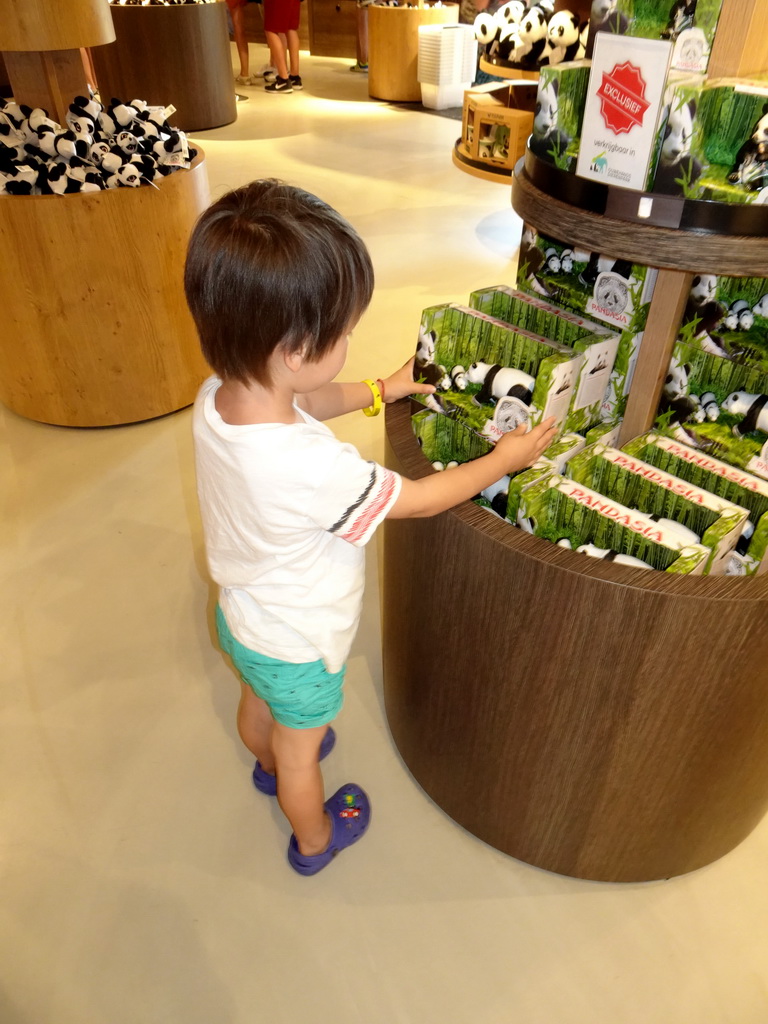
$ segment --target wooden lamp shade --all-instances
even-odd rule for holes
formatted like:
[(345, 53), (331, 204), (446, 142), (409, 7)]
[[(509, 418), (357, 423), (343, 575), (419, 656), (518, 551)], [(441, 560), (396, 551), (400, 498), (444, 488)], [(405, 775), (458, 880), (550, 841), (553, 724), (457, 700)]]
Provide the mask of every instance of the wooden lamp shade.
[(116, 38), (108, 0), (0, 0), (0, 51), (19, 51), (64, 50), (95, 46), (111, 42)]

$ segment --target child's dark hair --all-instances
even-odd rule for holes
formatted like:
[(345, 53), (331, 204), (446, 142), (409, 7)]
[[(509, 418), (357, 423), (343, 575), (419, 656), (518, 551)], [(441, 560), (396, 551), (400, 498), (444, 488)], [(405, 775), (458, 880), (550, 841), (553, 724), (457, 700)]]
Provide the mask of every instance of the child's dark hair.
[(291, 351), (304, 347), (308, 361), (319, 359), (355, 324), (370, 302), (375, 278), (369, 254), (360, 237), (338, 212), (314, 195), (273, 179), (255, 181), (223, 196), (201, 215), (190, 238), (185, 269), (185, 292), (207, 362), (221, 378), (270, 385), (268, 359), (281, 344)]

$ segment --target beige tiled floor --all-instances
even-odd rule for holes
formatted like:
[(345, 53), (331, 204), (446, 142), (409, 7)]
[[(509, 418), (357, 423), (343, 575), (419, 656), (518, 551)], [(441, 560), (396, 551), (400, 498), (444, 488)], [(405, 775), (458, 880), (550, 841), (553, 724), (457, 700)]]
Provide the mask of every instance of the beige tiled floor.
[[(2, 1024), (632, 1024), (766, 1024), (768, 1015), (768, 821), (722, 861), (686, 877), (651, 884), (604, 885), (555, 876), (514, 861), (461, 830), (424, 796), (398, 757), (383, 716), (376, 551), (369, 550), (369, 584), (362, 628), (353, 650), (337, 749), (325, 765), (329, 788), (354, 778), (372, 793), (376, 818), (367, 839), (312, 880), (294, 876), (283, 859), (288, 832), (274, 803), (254, 792), (233, 725), (237, 685), (210, 640), (209, 602), (194, 495), (188, 411), (139, 426), (80, 432), (31, 423), (0, 409), (3, 587), (0, 782), (0, 960)], [(252, 88), (235, 124), (202, 135), (213, 195), (256, 176), (278, 175), (320, 194), (350, 218), (370, 245), (379, 280), (376, 298), (353, 340), (349, 371), (353, 378), (387, 371), (411, 354), (421, 307), (443, 300), (465, 300), (472, 287), (510, 281), (520, 225), (510, 210), (508, 188), (475, 180), (452, 168), (449, 153), (459, 128), (456, 121), (368, 102), (366, 80), (349, 74), (345, 61), (304, 59), (304, 93), (270, 97)], [(383, 455), (383, 424), (356, 414), (337, 422), (338, 432), (371, 458)]]

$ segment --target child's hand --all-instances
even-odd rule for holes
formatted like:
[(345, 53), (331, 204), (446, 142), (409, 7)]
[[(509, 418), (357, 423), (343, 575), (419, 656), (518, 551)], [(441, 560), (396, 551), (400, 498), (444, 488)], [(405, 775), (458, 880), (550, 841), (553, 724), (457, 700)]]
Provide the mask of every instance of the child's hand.
[(495, 451), (501, 453), (508, 464), (507, 473), (517, 471), (528, 467), (534, 464), (554, 439), (556, 430), (554, 417), (550, 417), (529, 431), (525, 432), (525, 425), (521, 424), (514, 430), (502, 435), (495, 445)]
[(433, 385), (416, 382), (413, 378), (415, 355), (393, 374), (383, 380), (384, 388), (383, 399), (386, 403), (390, 403), (412, 394), (432, 394), (436, 390)]

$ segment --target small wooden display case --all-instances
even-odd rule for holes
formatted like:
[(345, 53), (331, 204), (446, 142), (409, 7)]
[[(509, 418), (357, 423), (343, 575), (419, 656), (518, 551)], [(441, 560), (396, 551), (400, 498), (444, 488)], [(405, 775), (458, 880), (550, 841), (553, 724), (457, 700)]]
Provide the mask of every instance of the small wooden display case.
[(526, 142), (532, 131), (537, 91), (536, 85), (529, 82), (521, 81), (501, 85), (483, 86), (465, 91), (462, 124), (462, 136), (458, 146), (460, 154), (473, 161), (488, 165), (490, 169), (511, 171), (525, 150)]

